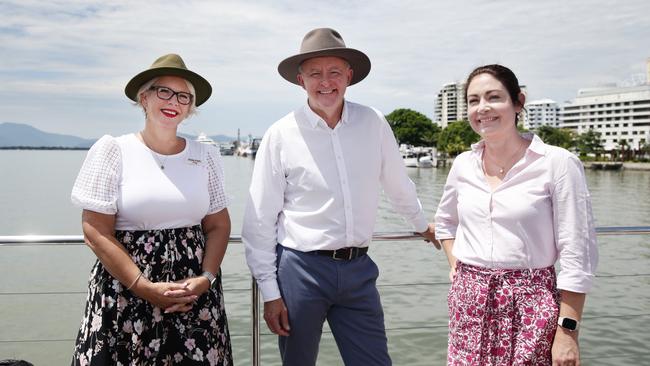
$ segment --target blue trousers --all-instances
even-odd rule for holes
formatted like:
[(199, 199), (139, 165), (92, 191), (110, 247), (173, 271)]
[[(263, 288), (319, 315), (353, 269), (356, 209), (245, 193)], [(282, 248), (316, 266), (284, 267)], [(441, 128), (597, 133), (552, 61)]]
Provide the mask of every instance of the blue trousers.
[(315, 365), (324, 321), (328, 321), (342, 358), (346, 366), (383, 366), (392, 364), (388, 353), (383, 311), (376, 285), (379, 270), (368, 254), (349, 261), (340, 261), (316, 254), (297, 251), (277, 245), (277, 255), (278, 281), (283, 300), (288, 310), (290, 326), (290, 335), (286, 337), (279, 336), (279, 345), (283, 366), (306, 366)]

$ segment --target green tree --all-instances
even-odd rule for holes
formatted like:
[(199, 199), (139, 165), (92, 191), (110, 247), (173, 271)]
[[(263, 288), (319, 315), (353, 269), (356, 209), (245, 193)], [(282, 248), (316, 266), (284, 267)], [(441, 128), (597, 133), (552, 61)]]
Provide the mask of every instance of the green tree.
[(631, 147), (628, 142), (624, 139), (620, 139), (615, 150), (615, 153), (617, 149), (618, 151), (618, 155), (622, 161), (627, 161), (632, 160), (632, 155), (633, 153)]
[(639, 157), (642, 161), (646, 161), (650, 156), (650, 142), (643, 142), (641, 143), (640, 144), (639, 149), (637, 153)]
[(404, 108), (395, 110), (386, 116), (386, 118), (390, 125), (397, 140), (401, 143), (417, 146), (437, 146), (438, 136), (442, 128), (435, 124), (426, 116), (413, 110)]
[(471, 144), (477, 142), (481, 137), (473, 131), (468, 121), (455, 121), (449, 123), (442, 131), (438, 137), (438, 149), (447, 153), (452, 156), (455, 156), (470, 149)]
[(572, 131), (567, 129), (555, 128), (547, 125), (543, 125), (536, 129), (535, 133), (546, 143), (552, 145), (561, 147), (567, 149), (569, 149), (574, 146), (574, 136)]
[(595, 154), (598, 158), (603, 149), (601, 141), (601, 133), (593, 130), (594, 129), (590, 129), (583, 133), (578, 135), (576, 139), (576, 144), (581, 158), (585, 158), (589, 154)]

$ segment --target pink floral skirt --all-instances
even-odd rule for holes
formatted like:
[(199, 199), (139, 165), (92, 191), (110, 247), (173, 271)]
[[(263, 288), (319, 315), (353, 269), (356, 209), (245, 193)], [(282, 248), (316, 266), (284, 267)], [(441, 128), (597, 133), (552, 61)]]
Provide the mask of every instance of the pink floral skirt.
[(458, 262), (457, 273), (449, 290), (448, 301), (450, 318), (449, 325), (448, 365), (551, 365), (551, 351), (559, 309), (559, 292), (556, 287), (556, 275), (553, 267), (537, 269), (509, 270), (483, 268)]

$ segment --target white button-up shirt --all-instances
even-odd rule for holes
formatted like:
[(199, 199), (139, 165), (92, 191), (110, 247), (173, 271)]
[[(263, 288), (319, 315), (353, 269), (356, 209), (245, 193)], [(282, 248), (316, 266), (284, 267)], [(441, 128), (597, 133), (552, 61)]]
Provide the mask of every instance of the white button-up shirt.
[(473, 145), (472, 150), (459, 155), (451, 168), (435, 219), (437, 240), (455, 238), (452, 253), (462, 263), (491, 268), (526, 269), (549, 267), (559, 259), (561, 269), (557, 281), (558, 288), (586, 294), (592, 286), (598, 258), (598, 253), (590, 197), (587, 187), (582, 164), (573, 154), (561, 148), (544, 144), (537, 136), (526, 134), (522, 136), (532, 141), (523, 158), (509, 170), (501, 183), (493, 192), (486, 179), (482, 167), (483, 141)]
[(375, 109), (345, 101), (341, 119), (333, 130), (306, 104), (273, 124), (265, 134), (258, 150), (243, 225), (242, 238), (246, 248), (246, 258), (251, 271), (258, 282), (263, 298), (267, 301), (279, 298), (280, 294), (276, 278), (276, 244), (301, 251), (332, 250), (348, 247), (367, 247), (372, 237), (380, 193), (382, 187), (396, 211), (404, 216), (419, 233), (427, 230), (427, 223), (416, 195), (415, 185), (408, 177), (392, 131), (382, 114)]

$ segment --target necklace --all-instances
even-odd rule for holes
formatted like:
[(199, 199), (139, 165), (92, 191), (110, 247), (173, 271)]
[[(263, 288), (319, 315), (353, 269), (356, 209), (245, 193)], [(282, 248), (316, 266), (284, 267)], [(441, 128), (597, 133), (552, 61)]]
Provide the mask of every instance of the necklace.
[[(142, 132), (139, 132), (140, 136), (142, 140), (145, 145), (152, 153), (152, 155), (154, 159), (162, 171), (163, 170), (165, 169), (165, 165), (164, 164), (168, 157), (169, 156), (165, 155), (159, 154), (152, 149), (146, 141)], [(162, 155), (164, 157), (162, 161), (158, 159), (158, 155)]]
[[(499, 164), (497, 164), (493, 159), (492, 162), (498, 169), (498, 175), (502, 176), (504, 175), (506, 171), (506, 167), (510, 164), (512, 160), (516, 158), (520, 153), (525, 144), (521, 144), (517, 149), (514, 154), (510, 156), (510, 158), (506, 161), (506, 165), (502, 166)], [(487, 170), (485, 164), (485, 162), (487, 155), (485, 152), (482, 161), (482, 166), (485, 173), (487, 174)]]

